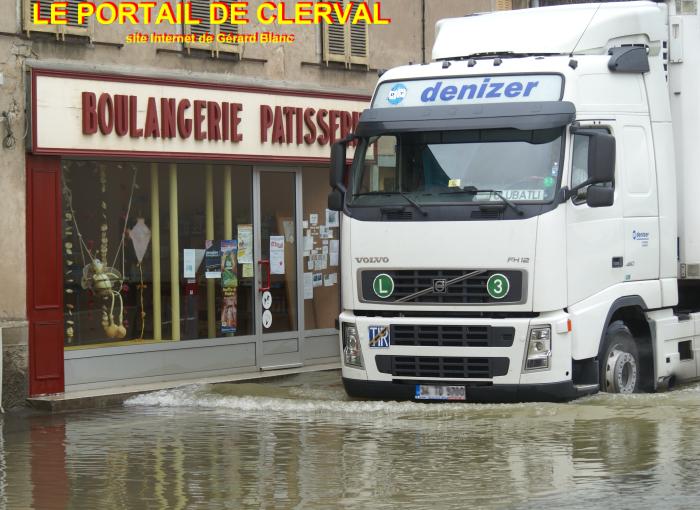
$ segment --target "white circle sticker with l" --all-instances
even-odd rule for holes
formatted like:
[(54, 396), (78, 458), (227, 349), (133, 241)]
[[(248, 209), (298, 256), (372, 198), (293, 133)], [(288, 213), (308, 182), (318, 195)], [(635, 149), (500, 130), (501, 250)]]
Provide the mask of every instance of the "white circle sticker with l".
[(269, 291), (265, 291), (262, 296), (262, 304), (265, 310), (267, 310), (271, 307), (272, 301), (272, 297), (270, 292)]
[(262, 320), (263, 326), (266, 329), (270, 328), (272, 323), (272, 315), (270, 311), (271, 310), (265, 310), (262, 316)]

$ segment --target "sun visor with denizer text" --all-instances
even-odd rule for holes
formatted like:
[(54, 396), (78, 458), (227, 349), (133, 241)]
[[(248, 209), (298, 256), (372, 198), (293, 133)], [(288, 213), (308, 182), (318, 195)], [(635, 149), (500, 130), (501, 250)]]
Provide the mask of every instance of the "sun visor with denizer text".
[(548, 129), (565, 126), (574, 121), (576, 111), (573, 103), (562, 101), (537, 102), (497, 104), (424, 106), (398, 108), (394, 109), (388, 108), (367, 109), (362, 112), (355, 134), (362, 137), (372, 136), (388, 133), (426, 131), (512, 128), (522, 130)]

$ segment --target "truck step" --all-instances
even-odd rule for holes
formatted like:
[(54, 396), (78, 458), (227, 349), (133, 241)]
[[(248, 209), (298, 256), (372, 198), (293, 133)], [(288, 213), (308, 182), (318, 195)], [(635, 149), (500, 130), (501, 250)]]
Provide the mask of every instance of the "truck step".
[(578, 394), (578, 396), (582, 396), (597, 393), (599, 390), (599, 384), (579, 384), (574, 386)]

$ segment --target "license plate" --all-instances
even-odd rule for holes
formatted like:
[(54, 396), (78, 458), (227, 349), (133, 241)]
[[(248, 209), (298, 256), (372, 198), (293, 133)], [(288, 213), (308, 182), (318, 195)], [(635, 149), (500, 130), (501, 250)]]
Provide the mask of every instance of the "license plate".
[(466, 400), (466, 390), (465, 386), (453, 386), (431, 385), (416, 385), (415, 395), (415, 399), (420, 400), (451, 400), (462, 401)]

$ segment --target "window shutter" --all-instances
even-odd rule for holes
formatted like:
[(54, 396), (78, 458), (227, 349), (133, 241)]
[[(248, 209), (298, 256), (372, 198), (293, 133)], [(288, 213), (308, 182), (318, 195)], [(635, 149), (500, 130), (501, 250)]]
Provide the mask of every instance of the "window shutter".
[(331, 61), (336, 62), (346, 62), (345, 35), (345, 26), (339, 24), (339, 19), (334, 9), (330, 16), (333, 22), (332, 24), (326, 24), (324, 27), (324, 59), (326, 63)]
[[(366, 21), (362, 21), (361, 23), (347, 25), (349, 37), (349, 49), (348, 56), (351, 63), (368, 65), (368, 29)], [(352, 20), (357, 10), (357, 4), (353, 4), (353, 8), (350, 18)]]
[(30, 3), (30, 14), (29, 12), (30, 19), (33, 19), (33, 15), (35, 7), (34, 6), (35, 4), (39, 4), (39, 9), (40, 17), (46, 19), (50, 18), (50, 12), (51, 2), (43, 1), (39, 2), (38, 0), (31, 0)]
[(41, 18), (46, 19), (50, 18), (51, 7), (52, 1), (42, 0), (23, 0), (24, 20), (24, 30), (29, 33), (32, 32), (46, 32), (55, 33), (58, 38), (64, 38), (65, 34), (91, 37), (92, 19), (78, 25), (78, 0), (67, 0), (66, 13), (67, 25), (38, 25), (33, 23), (33, 14), (35, 4), (39, 4), (39, 13)]
[[(342, 62), (348, 67), (352, 64), (368, 65), (368, 32), (366, 22), (355, 24), (351, 23), (358, 8), (358, 3), (353, 3), (350, 15), (346, 24), (341, 26), (334, 9), (330, 16), (334, 23), (324, 25), (323, 38), (323, 56), (324, 62)], [(348, 0), (344, 0), (339, 3), (343, 8), (347, 4)]]
[(189, 48), (211, 50), (213, 55), (217, 56), (219, 52), (236, 53), (240, 52), (238, 44), (232, 44), (220, 43), (216, 41), (216, 35), (220, 33), (226, 33), (239, 34), (239, 26), (226, 22), (222, 24), (211, 24), (210, 19), (210, 8), (211, 0), (189, 0), (192, 12), (192, 17), (200, 19), (202, 23), (195, 25), (183, 25), (183, 33), (187, 35), (195, 35), (195, 39), (204, 34), (212, 34), (215, 39), (211, 42), (201, 42), (197, 41), (190, 43), (186, 43), (185, 47)]
[[(221, 33), (238, 35), (240, 32), (238, 24), (234, 24), (230, 23), (230, 17), (229, 20), (216, 27), (216, 32)], [(231, 53), (240, 53), (240, 45), (230, 43), (216, 42), (218, 51), (223, 51)]]
[(65, 25), (35, 25), (33, 21), (34, 19), (34, 5), (39, 3), (39, 13), (40, 17), (46, 19), (51, 16), (51, 5), (54, 1), (41, 0), (23, 0), (22, 5), (24, 12), (24, 30), (29, 33), (34, 32), (50, 32), (56, 35), (57, 38), (65, 38), (66, 34), (90, 37), (92, 29), (92, 19), (90, 18), (82, 24), (78, 24), (78, 0), (63, 0), (67, 2), (66, 11), (66, 20), (69, 22)]
[(67, 0), (67, 14), (68, 26), (72, 27), (76, 27), (87, 28), (87, 23), (78, 24), (78, 0)]
[[(190, 33), (199, 36), (211, 32), (210, 15), (209, 10), (210, 0), (190, 0), (192, 13), (192, 17), (200, 19), (202, 23), (195, 25), (184, 25), (186, 30), (185, 33)], [(188, 28), (190, 32), (187, 32)]]

